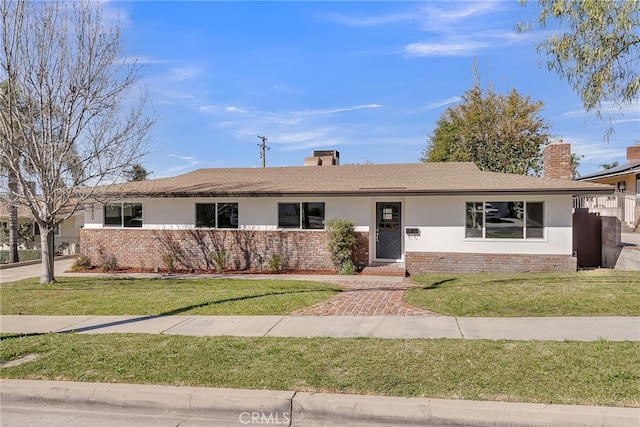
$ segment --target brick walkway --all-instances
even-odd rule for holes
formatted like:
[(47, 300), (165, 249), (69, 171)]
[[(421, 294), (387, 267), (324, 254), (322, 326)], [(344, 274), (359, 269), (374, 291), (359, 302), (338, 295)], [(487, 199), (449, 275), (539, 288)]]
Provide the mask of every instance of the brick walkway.
[(317, 316), (438, 316), (438, 314), (415, 307), (402, 301), (402, 296), (407, 289), (416, 286), (407, 281), (400, 283), (396, 283), (380, 281), (338, 281), (340, 285), (344, 286), (345, 290), (328, 300), (317, 304), (294, 311), (292, 315)]

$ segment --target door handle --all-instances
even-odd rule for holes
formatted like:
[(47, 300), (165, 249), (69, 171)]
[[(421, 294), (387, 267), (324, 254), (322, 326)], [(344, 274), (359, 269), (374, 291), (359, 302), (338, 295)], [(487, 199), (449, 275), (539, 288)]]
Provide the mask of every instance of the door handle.
[(380, 241), (379, 240), (379, 230), (377, 227), (376, 232), (376, 242)]

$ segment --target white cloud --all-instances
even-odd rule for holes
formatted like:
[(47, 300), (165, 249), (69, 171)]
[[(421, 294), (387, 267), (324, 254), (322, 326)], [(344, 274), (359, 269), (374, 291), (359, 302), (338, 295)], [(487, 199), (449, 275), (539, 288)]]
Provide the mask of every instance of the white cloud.
[(196, 157), (188, 156), (184, 156), (172, 154), (168, 154), (168, 156), (177, 158), (183, 160), (194, 160), (195, 158)]
[[(640, 116), (640, 101), (636, 101), (628, 105), (619, 106), (611, 102), (603, 102), (599, 109), (603, 116), (609, 115), (612, 116), (617, 116), (632, 115)], [(569, 111), (564, 113), (564, 116), (572, 118), (579, 117), (591, 116), (592, 114), (583, 109)], [(624, 121), (635, 121), (638, 119), (627, 119)]]
[(198, 110), (202, 112), (209, 113), (215, 112), (219, 110), (220, 109), (216, 106), (214, 105), (203, 105), (198, 107)]
[(324, 15), (325, 19), (334, 23), (355, 27), (375, 26), (416, 20), (417, 17), (415, 12), (408, 12), (404, 13), (400, 13), (372, 16), (353, 17), (340, 14), (328, 14)]
[(428, 110), (435, 109), (448, 105), (455, 103), (461, 100), (462, 100), (462, 98), (458, 96), (454, 96), (449, 98), (433, 102), (427, 105), (426, 108)]
[(244, 109), (233, 106), (227, 106), (225, 109), (226, 112), (232, 112), (243, 113), (247, 113), (248, 111)]
[(355, 17), (341, 14), (327, 14), (320, 17), (333, 23), (355, 27), (379, 26), (407, 22), (420, 22), (425, 30), (432, 31), (436, 28), (441, 28), (462, 21), (471, 17), (486, 14), (492, 12), (499, 6), (499, 2), (483, 0), (469, 3), (467, 2), (460, 2), (440, 3), (447, 6), (445, 7), (426, 6), (417, 8), (413, 7), (411, 10), (377, 15), (363, 16), (359, 16)]
[(303, 115), (327, 115), (345, 112), (357, 111), (357, 110), (382, 108), (382, 105), (378, 104), (365, 104), (363, 105), (357, 105), (353, 106), (341, 107), (334, 108), (322, 110), (310, 110), (294, 112), (294, 114)]
[(175, 82), (179, 81), (183, 81), (191, 79), (200, 75), (204, 72), (204, 67), (193, 65), (186, 65), (178, 67), (172, 68), (163, 78), (168, 81)]
[[(498, 2), (486, 1), (479, 1), (472, 3), (452, 3), (453, 8), (445, 8), (429, 6), (424, 9), (424, 15), (426, 18), (426, 23), (433, 25), (434, 24), (440, 25), (444, 23), (449, 24), (459, 22), (471, 17), (486, 14), (494, 11), (499, 4)], [(425, 28), (429, 30), (432, 26)], [(461, 5), (463, 7), (457, 7)]]
[(277, 135), (271, 139), (275, 143), (283, 143), (285, 144), (298, 143), (311, 140), (325, 138), (327, 134), (327, 130), (313, 129), (315, 130), (293, 133), (289, 133)]
[(460, 41), (456, 42), (448, 41), (446, 42), (438, 43), (418, 42), (407, 45), (403, 50), (406, 55), (410, 57), (441, 56), (451, 56), (470, 55), (475, 53), (479, 50), (484, 49), (490, 46), (489, 43), (473, 41)]
[(161, 60), (155, 59), (151, 57), (145, 56), (125, 56), (116, 60), (116, 62), (124, 64), (136, 64), (140, 65), (147, 64), (156, 64), (167, 63), (168, 61)]
[(624, 146), (614, 145), (610, 143), (594, 143), (592, 137), (569, 137), (562, 140), (571, 145), (571, 151), (580, 157), (580, 172), (584, 175), (590, 173), (595, 172), (599, 169), (599, 165), (606, 163), (610, 163), (617, 160), (621, 163), (625, 163), (626, 153), (626, 149)]
[[(100, 5), (100, 10), (102, 14), (102, 18), (105, 24), (110, 25), (118, 25), (122, 28), (126, 28), (130, 26), (132, 22), (130, 17), (128, 11), (118, 3), (116, 3), (106, 0), (101, 0), (98, 2)], [(116, 4), (118, 4), (119, 7), (116, 7)]]

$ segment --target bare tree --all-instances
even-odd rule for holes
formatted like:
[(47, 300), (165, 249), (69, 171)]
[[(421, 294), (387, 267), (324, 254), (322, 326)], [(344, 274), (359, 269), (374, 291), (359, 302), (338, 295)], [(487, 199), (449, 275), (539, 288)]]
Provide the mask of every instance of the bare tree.
[[(2, 0), (0, 11), (2, 45), (0, 51), (0, 80), (7, 81), (7, 91), (0, 94), (3, 107), (0, 113), (0, 163), (6, 171), (0, 180), (0, 193), (31, 212), (40, 229), (42, 253), (42, 268), (41, 283), (54, 283), (53, 254), (53, 236), (56, 225), (72, 216), (87, 199), (100, 197), (99, 190), (117, 181), (126, 169), (137, 162), (144, 153), (148, 131), (154, 120), (148, 111), (145, 94), (137, 85), (139, 65), (122, 57), (118, 23), (106, 22), (102, 17), (100, 3), (87, 0), (35, 2), (20, 0)], [(17, 184), (10, 188), (7, 182), (12, 173)]]

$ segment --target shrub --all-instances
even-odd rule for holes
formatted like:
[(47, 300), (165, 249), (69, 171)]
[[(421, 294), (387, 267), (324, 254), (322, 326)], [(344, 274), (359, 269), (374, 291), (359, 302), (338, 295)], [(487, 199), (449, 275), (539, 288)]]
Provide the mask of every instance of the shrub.
[(229, 255), (225, 249), (221, 248), (220, 250), (210, 253), (209, 256), (214, 262), (216, 272), (219, 273), (226, 269), (227, 269), (228, 259), (229, 261)]
[(353, 248), (356, 242), (355, 231), (355, 226), (353, 222), (342, 218), (335, 218), (327, 222), (327, 229), (329, 244), (329, 249), (332, 261), (336, 268), (336, 270), (342, 274), (343, 271), (352, 271), (350, 274), (356, 273), (352, 261)]
[(281, 263), (282, 259), (281, 255), (276, 253), (271, 256), (267, 261), (270, 270), (276, 273), (280, 272), (282, 267)]
[(85, 271), (91, 269), (91, 264), (90, 260), (87, 256), (83, 255), (79, 255), (76, 259), (70, 269), (72, 272)]
[(118, 270), (119, 266), (118, 265), (117, 259), (112, 255), (104, 255), (101, 262), (100, 267), (103, 272), (106, 272)]
[[(18, 249), (18, 257), (20, 262), (37, 260), (41, 259), (41, 251), (33, 249)], [(9, 250), (0, 250), (0, 263), (5, 264), (3, 263), (8, 263), (9, 255)]]
[(355, 275), (356, 273), (356, 269), (354, 265), (351, 261), (347, 261), (340, 267), (339, 274), (342, 275)]
[(165, 265), (169, 271), (175, 271), (176, 267), (176, 259), (174, 255), (172, 254), (164, 254), (162, 258)]

